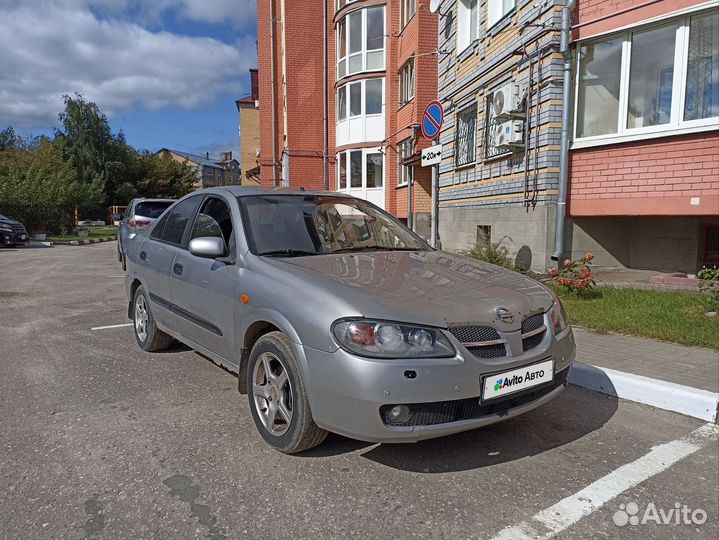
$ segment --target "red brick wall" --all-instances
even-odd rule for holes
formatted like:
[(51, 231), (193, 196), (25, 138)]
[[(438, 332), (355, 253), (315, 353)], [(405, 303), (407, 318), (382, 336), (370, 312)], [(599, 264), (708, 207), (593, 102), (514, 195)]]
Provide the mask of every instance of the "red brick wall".
[(574, 39), (581, 39), (622, 27), (638, 23), (656, 17), (664, 15), (702, 3), (697, 0), (666, 0), (650, 3), (645, 0), (578, 0), (574, 20), (576, 27), (573, 35)]
[(719, 132), (710, 132), (627, 143), (572, 151), (570, 155), (569, 214), (575, 216), (661, 215), (666, 216), (697, 215), (719, 215)]

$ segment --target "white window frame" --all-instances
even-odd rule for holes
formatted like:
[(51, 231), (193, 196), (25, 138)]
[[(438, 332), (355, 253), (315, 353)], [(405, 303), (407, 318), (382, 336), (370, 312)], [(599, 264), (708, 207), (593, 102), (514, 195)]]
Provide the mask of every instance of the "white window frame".
[[(666, 17), (648, 24), (642, 24), (629, 27), (620, 32), (610, 33), (580, 41), (577, 45), (577, 52), (583, 44), (612, 39), (623, 38), (620, 74), (619, 108), (617, 133), (582, 137), (577, 136), (579, 105), (579, 58), (575, 69), (574, 94), (574, 124), (572, 148), (580, 148), (698, 132), (715, 130), (719, 130), (719, 116), (687, 121), (683, 120), (686, 95), (686, 83), (689, 48), (690, 20), (692, 16), (700, 15), (707, 11), (702, 9), (686, 13), (680, 16)], [(627, 128), (632, 36), (635, 32), (641, 32), (678, 22), (675, 41), (674, 67), (672, 86), (672, 105), (669, 123), (645, 127)]]
[(414, 16), (416, 12), (416, 0), (400, 0), (400, 23), (402, 30), (411, 21)]
[[(381, 5), (373, 5), (365, 8), (353, 10), (347, 13), (337, 24), (335, 28), (338, 38), (336, 42), (337, 66), (336, 65), (337, 76), (337, 80), (353, 75), (366, 72), (384, 71), (386, 68), (386, 62), (387, 20), (386, 7)], [(383, 9), (382, 47), (377, 49), (367, 49), (367, 14), (369, 9)], [(361, 15), (361, 47), (360, 51), (350, 54), (350, 46), (351, 29), (349, 23), (349, 16), (358, 13)], [(367, 58), (370, 53), (376, 53), (382, 51), (382, 62), (381, 66), (374, 68), (367, 68)], [(343, 22), (345, 29), (345, 56), (340, 56), (341, 45), (337, 28)], [(350, 72), (350, 58), (361, 55), (361, 68), (357, 71)]]
[[(385, 85), (386, 79), (383, 77), (379, 78), (364, 79), (357, 81), (353, 81), (339, 87), (336, 92), (337, 114), (337, 123), (343, 122), (349, 119), (370, 118), (383, 115), (385, 111)], [(375, 80), (382, 80), (382, 88), (381, 92), (382, 100), (381, 109), (379, 113), (375, 113), (367, 114), (367, 97), (366, 86), (368, 81)], [(350, 87), (356, 85), (360, 85), (361, 89), (360, 94), (361, 106), (361, 110), (359, 114), (355, 115), (350, 115), (351, 97)], [(340, 120), (339, 99), (339, 92), (345, 88), (345, 110), (344, 118)]]
[(400, 108), (409, 103), (415, 98), (416, 74), (416, 61), (414, 55), (404, 63), (399, 72), (399, 106)]
[(356, 2), (358, 0), (336, 0), (336, 11), (338, 11), (343, 7), (346, 5)]
[(413, 151), (413, 137), (408, 137), (398, 143), (397, 147), (398, 163), (398, 187), (407, 186), (410, 180), (413, 176), (413, 166), (407, 166), (402, 163), (403, 159), (412, 155)]
[[(479, 0), (457, 0), (457, 53), (460, 53), (469, 47), (478, 39), (479, 27)], [(476, 3), (475, 14), (476, 18), (475, 25), (475, 29), (476, 35), (471, 35), (472, 24), (471, 17), (471, 7), (467, 5), (474, 1)]]
[(516, 0), (487, 0), (487, 29), (491, 28), (498, 23), (516, 8)]
[[(346, 192), (350, 190), (384, 190), (387, 178), (387, 163), (386, 154), (382, 152), (382, 148), (354, 148), (345, 150), (336, 154), (337, 166), (337, 181), (338, 191)], [(378, 187), (367, 187), (367, 154), (378, 154), (382, 156), (382, 186)], [(351, 163), (350, 156), (352, 152), (361, 152), (362, 156), (362, 183), (361, 187), (351, 187)], [(340, 173), (341, 169), (340, 159), (345, 159), (345, 173), (344, 184), (341, 183), (341, 177)]]

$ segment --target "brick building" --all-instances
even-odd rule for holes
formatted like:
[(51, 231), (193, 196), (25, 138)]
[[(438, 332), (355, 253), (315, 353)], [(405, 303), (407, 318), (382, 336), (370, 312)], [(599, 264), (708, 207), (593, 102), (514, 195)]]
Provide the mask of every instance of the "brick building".
[[(719, 264), (719, 14), (715, 3), (692, 0), (577, 0), (570, 13), (571, 45), (566, 50), (572, 77), (567, 100), (563, 96), (562, 12), (566, 2), (553, 0), (538, 3), (527, 0), (444, 0), (440, 6), (439, 49), (449, 53), (439, 58), (439, 94), (448, 111), (440, 180), (440, 235), (445, 248), (456, 250), (489, 240), (505, 242), (520, 265), (542, 270), (553, 264), (551, 257), (574, 257), (591, 250), (598, 265), (692, 272), (703, 264)], [(562, 159), (562, 121), (566, 114), (568, 124), (568, 161)], [(566, 198), (562, 200), (562, 170), (568, 175)]]
[(437, 97), (437, 17), (429, 12), (425, 2), (414, 0), (329, 0), (324, 14), (322, 2), (286, 2), (279, 0), (258, 0), (258, 31), (261, 146), (259, 163), (262, 183), (334, 189), (365, 198), (406, 220), (409, 213), (407, 186), (411, 184), (415, 228), (422, 234), (429, 235), (431, 172), (418, 166), (419, 152), (430, 143), (421, 139), (419, 124), (425, 104)]
[(209, 152), (204, 155), (199, 155), (171, 149), (163, 148), (156, 153), (161, 157), (185, 164), (192, 168), (196, 176), (194, 187), (197, 190), (205, 188), (226, 185), (235, 185), (240, 183), (241, 171), (240, 165), (238, 161), (232, 157), (231, 151), (221, 153), (218, 159), (210, 159)]
[(235, 101), (239, 115), (241, 148), (242, 184), (254, 185), (259, 182), (260, 172), (259, 162), (260, 154), (260, 123), (259, 100), (259, 78), (257, 69), (249, 69), (251, 91), (249, 95)]

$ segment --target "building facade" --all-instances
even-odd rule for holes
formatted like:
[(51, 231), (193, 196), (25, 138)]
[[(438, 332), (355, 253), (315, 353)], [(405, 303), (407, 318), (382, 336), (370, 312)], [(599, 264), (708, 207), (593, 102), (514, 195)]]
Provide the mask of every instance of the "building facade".
[[(364, 198), (413, 223), (416, 231), (429, 235), (431, 172), (419, 167), (419, 152), (431, 143), (421, 138), (419, 127), (424, 106), (437, 96), (437, 17), (429, 12), (424, 3), (416, 0), (339, 0), (326, 2), (328, 12), (323, 12), (323, 2), (288, 2), (280, 0), (258, 0), (260, 127), (260, 174), (262, 183), (332, 189)], [(411, 184), (413, 193), (408, 199), (408, 188)]]
[(235, 101), (239, 114), (241, 152), (242, 184), (254, 185), (260, 182), (260, 123), (259, 100), (259, 78), (257, 69), (250, 69), (251, 94)]
[[(657, 2), (578, 0), (571, 14), (572, 89), (569, 101), (562, 98), (563, 56), (560, 50), (562, 1), (446, 0), (440, 4), (439, 49), (446, 52), (439, 62), (439, 95), (450, 114), (441, 138), (445, 149), (440, 170), (440, 236), (445, 249), (459, 250), (490, 241), (506, 244), (519, 266), (544, 271), (555, 257), (576, 257), (591, 250), (598, 265), (694, 273), (703, 264), (717, 264), (719, 204), (719, 83), (717, 5), (693, 0), (668, 0)], [(560, 199), (562, 119), (565, 112), (571, 120), (569, 129), (568, 188), (564, 205)], [(557, 215), (566, 207), (563, 249), (557, 254)]]
[(221, 153), (219, 159), (215, 160), (211, 160), (208, 152), (204, 156), (171, 149), (163, 148), (156, 153), (162, 157), (176, 161), (187, 165), (195, 171), (196, 179), (194, 186), (196, 190), (210, 187), (239, 184), (241, 172), (239, 162), (233, 158), (231, 151)]

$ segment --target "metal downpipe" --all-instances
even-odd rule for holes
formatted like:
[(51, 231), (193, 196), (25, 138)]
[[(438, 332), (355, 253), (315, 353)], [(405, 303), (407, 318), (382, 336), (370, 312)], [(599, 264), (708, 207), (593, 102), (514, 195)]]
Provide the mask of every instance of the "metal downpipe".
[(555, 235), (555, 247), (551, 259), (557, 261), (561, 258), (565, 250), (566, 198), (567, 194), (568, 174), (569, 138), (571, 106), (572, 74), (572, 59), (569, 47), (571, 26), (571, 13), (576, 0), (569, 0), (562, 10), (561, 21), (560, 50), (563, 55), (563, 94), (561, 140), (560, 153), (560, 172)]
[(270, 0), (270, 61), (271, 83), (271, 103), (272, 125), (272, 153), (273, 175), (273, 185), (279, 186), (276, 131), (277, 124), (276, 101), (276, 96), (275, 57), (275, 34), (274, 30), (275, 24), (275, 0)]

